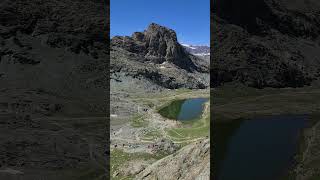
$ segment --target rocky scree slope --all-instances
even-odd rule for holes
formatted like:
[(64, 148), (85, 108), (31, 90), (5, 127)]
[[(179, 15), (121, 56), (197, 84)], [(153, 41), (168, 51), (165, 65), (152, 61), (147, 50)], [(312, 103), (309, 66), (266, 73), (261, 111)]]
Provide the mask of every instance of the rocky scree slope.
[[(103, 1), (85, 0), (13, 0), (1, 2), (0, 13), (0, 113), (0, 167), (18, 170), (22, 175), (24, 179), (72, 179), (59, 170), (74, 169), (87, 164), (87, 169), (98, 167), (89, 165), (91, 161), (98, 165), (97, 159), (103, 159), (105, 132), (105, 119), (101, 120), (86, 118), (76, 121), (77, 117), (94, 117), (103, 115), (107, 110), (105, 99), (108, 86), (107, 76), (109, 49), (107, 38), (107, 17)], [(7, 179), (15, 175), (1, 171), (0, 178)], [(103, 165), (99, 161), (101, 170)]]
[(143, 32), (135, 32), (131, 37), (127, 36), (116, 36), (111, 39), (111, 75), (112, 79), (122, 82), (127, 78), (143, 79), (159, 86), (172, 89), (184, 87), (187, 88), (205, 88), (209, 86), (209, 65), (197, 57), (188, 53), (177, 41), (176, 33), (172, 30), (154, 23), (153, 23)]
[(227, 82), (237, 82), (242, 83), (248, 86), (259, 88), (268, 87), (302, 87), (318, 80), (320, 75), (320, 10), (320, 3), (315, 0), (311, 0), (307, 1), (301, 0), (292, 1), (286, 0), (275, 1), (271, 0), (246, 0), (242, 1), (230, 0), (218, 0), (213, 2), (213, 7), (211, 10), (212, 22), (212, 32), (213, 36), (211, 40), (213, 46), (211, 54), (211, 83), (212, 87), (221, 85)]
[(204, 139), (206, 140), (201, 140), (194, 143), (188, 145), (184, 147), (175, 153), (164, 158), (160, 160), (149, 166), (137, 175), (136, 179), (170, 179), (174, 178), (180, 180), (203, 180), (210, 179), (210, 143), (209, 139)]

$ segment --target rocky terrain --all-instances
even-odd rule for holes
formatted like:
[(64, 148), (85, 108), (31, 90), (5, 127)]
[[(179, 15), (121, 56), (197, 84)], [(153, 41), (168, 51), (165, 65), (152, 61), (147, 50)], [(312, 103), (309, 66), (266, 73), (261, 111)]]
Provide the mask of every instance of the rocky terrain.
[(151, 23), (144, 32), (134, 32), (131, 37), (127, 36), (116, 36), (111, 39), (110, 64), (111, 108), (111, 114), (118, 117), (116, 121), (111, 121), (112, 124), (118, 124), (121, 120), (119, 119), (125, 119), (137, 113), (139, 109), (148, 109), (149, 107), (131, 101), (130, 96), (136, 95), (140, 96), (145, 93), (156, 93), (168, 89), (188, 88), (191, 89), (204, 89), (209, 87), (209, 62), (189, 53), (178, 43), (176, 34), (173, 30), (154, 23)]
[(111, 115), (115, 117), (111, 119), (111, 125), (126, 123), (127, 119), (131, 119), (133, 115), (137, 114), (139, 110), (147, 110), (151, 108), (148, 106), (132, 101), (132, 96), (142, 96), (148, 94), (148, 96), (154, 93), (160, 93), (165, 90), (170, 89), (188, 88), (189, 89), (204, 89), (209, 87), (209, 62), (187, 52), (178, 42), (176, 34), (172, 29), (153, 23), (152, 22), (144, 32), (134, 32), (131, 37), (127, 36), (116, 36), (111, 39), (110, 64), (110, 73)]
[(311, 84), (319, 79), (320, 74), (320, 61), (319, 57), (320, 53), (319, 39), (320, 31), (319, 27), (320, 19), (320, 5), (318, 1), (314, 0), (305, 1), (301, 0), (292, 1), (286, 0), (275, 1), (271, 0), (247, 0), (243, 1), (229, 0), (213, 1), (213, 8), (211, 9), (212, 25), (212, 42), (213, 46), (211, 54), (212, 69), (211, 70), (211, 82), (212, 86), (218, 86), (228, 82), (236, 82), (244, 84), (248, 86), (259, 88), (268, 87), (300, 87)]
[[(157, 92), (127, 93), (125, 98), (118, 98), (117, 102), (110, 101), (112, 106), (116, 103), (124, 112), (129, 103), (134, 107), (127, 109), (127, 117), (115, 110), (116, 114), (111, 115), (111, 130), (110, 134), (111, 144), (111, 175), (112, 179), (120, 179), (127, 177), (130, 179), (140, 179), (139, 173), (148, 168), (146, 171), (156, 171), (161, 170), (163, 174), (167, 172), (169, 174), (184, 174), (181, 178), (185, 178), (202, 177), (202, 179), (209, 179), (209, 163), (205, 163), (201, 164), (202, 160), (205, 159), (209, 162), (209, 160), (197, 151), (205, 148), (195, 144), (188, 146), (190, 143), (203, 141), (208, 138), (210, 122), (209, 103), (206, 103), (202, 117), (198, 120), (194, 122), (196, 126), (191, 123), (185, 124), (182, 122), (166, 118), (160, 115), (158, 111), (160, 107), (162, 107), (177, 99), (208, 97), (210, 90), (162, 90)], [(176, 169), (171, 171), (168, 164), (163, 163), (155, 165), (164, 158), (168, 161), (174, 162), (179, 157), (171, 154), (178, 154), (185, 159), (191, 158), (188, 167), (185, 168), (181, 160), (176, 164)], [(147, 178), (159, 177), (159, 175), (155, 174)], [(187, 150), (178, 150), (185, 145)], [(134, 108), (141, 106), (141, 112)], [(119, 93), (124, 94), (129, 91), (122, 91)], [(192, 152), (196, 154), (191, 156)], [(211, 147), (203, 146), (207, 148)], [(120, 100), (121, 104), (118, 103)]]
[(108, 86), (107, 70), (109, 56), (107, 34), (108, 20), (106, 14), (108, 9), (102, 1), (90, 0), (14, 0), (1, 2), (0, 21), (0, 116), (0, 179), (79, 179), (83, 176), (90, 178), (102, 178), (107, 172), (104, 160), (104, 154), (106, 143), (106, 114), (108, 110), (106, 101)]
[(210, 169), (210, 143), (209, 138), (205, 140), (201, 140), (186, 146), (181, 149), (177, 152), (162, 159), (154, 163), (148, 167), (138, 174), (137, 179), (166, 179), (189, 180), (198, 180), (209, 179)]

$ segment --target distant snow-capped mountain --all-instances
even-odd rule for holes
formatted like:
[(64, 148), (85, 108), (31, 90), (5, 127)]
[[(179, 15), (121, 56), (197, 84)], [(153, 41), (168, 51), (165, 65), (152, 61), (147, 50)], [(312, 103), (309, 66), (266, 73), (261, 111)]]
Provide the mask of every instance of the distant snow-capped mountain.
[(210, 47), (202, 45), (193, 45), (185, 44), (181, 44), (188, 52), (194, 55), (202, 57), (206, 59), (210, 58)]

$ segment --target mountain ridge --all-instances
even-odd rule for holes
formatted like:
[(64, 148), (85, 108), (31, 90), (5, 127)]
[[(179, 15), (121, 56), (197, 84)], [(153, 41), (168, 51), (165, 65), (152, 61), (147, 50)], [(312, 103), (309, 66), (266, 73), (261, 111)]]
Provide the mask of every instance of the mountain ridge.
[(202, 56), (206, 55), (210, 55), (210, 47), (205, 45), (194, 45), (186, 44), (182, 43), (181, 45), (190, 53), (194, 55)]

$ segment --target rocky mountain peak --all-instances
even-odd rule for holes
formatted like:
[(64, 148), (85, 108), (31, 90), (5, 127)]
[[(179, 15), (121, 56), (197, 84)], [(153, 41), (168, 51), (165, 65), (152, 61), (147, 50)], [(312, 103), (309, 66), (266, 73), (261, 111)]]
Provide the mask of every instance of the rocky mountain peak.
[(187, 70), (197, 69), (189, 57), (190, 54), (178, 43), (177, 36), (174, 30), (168, 28), (152, 22), (144, 32), (134, 32), (131, 37), (116, 36), (112, 38), (111, 45), (113, 46), (120, 47), (130, 52), (135, 53), (143, 57), (145, 61), (152, 62), (156, 64), (160, 64), (164, 62), (169, 62)]
[(155, 36), (162, 37), (166, 37), (166, 38), (171, 40), (175, 42), (177, 42), (177, 37), (175, 31), (166, 27), (160, 25), (155, 23), (151, 23), (148, 27), (147, 30), (144, 31), (144, 33), (146, 36), (147, 37), (151, 37)]
[(172, 30), (154, 23), (153, 23), (149, 25), (148, 29), (144, 32), (147, 51), (146, 58), (149, 59), (155, 59), (160, 63), (164, 62), (165, 61), (169, 61), (175, 63), (180, 63), (179, 61), (186, 56), (186, 54), (183, 50), (180, 44), (178, 43), (177, 38), (175, 31)]

